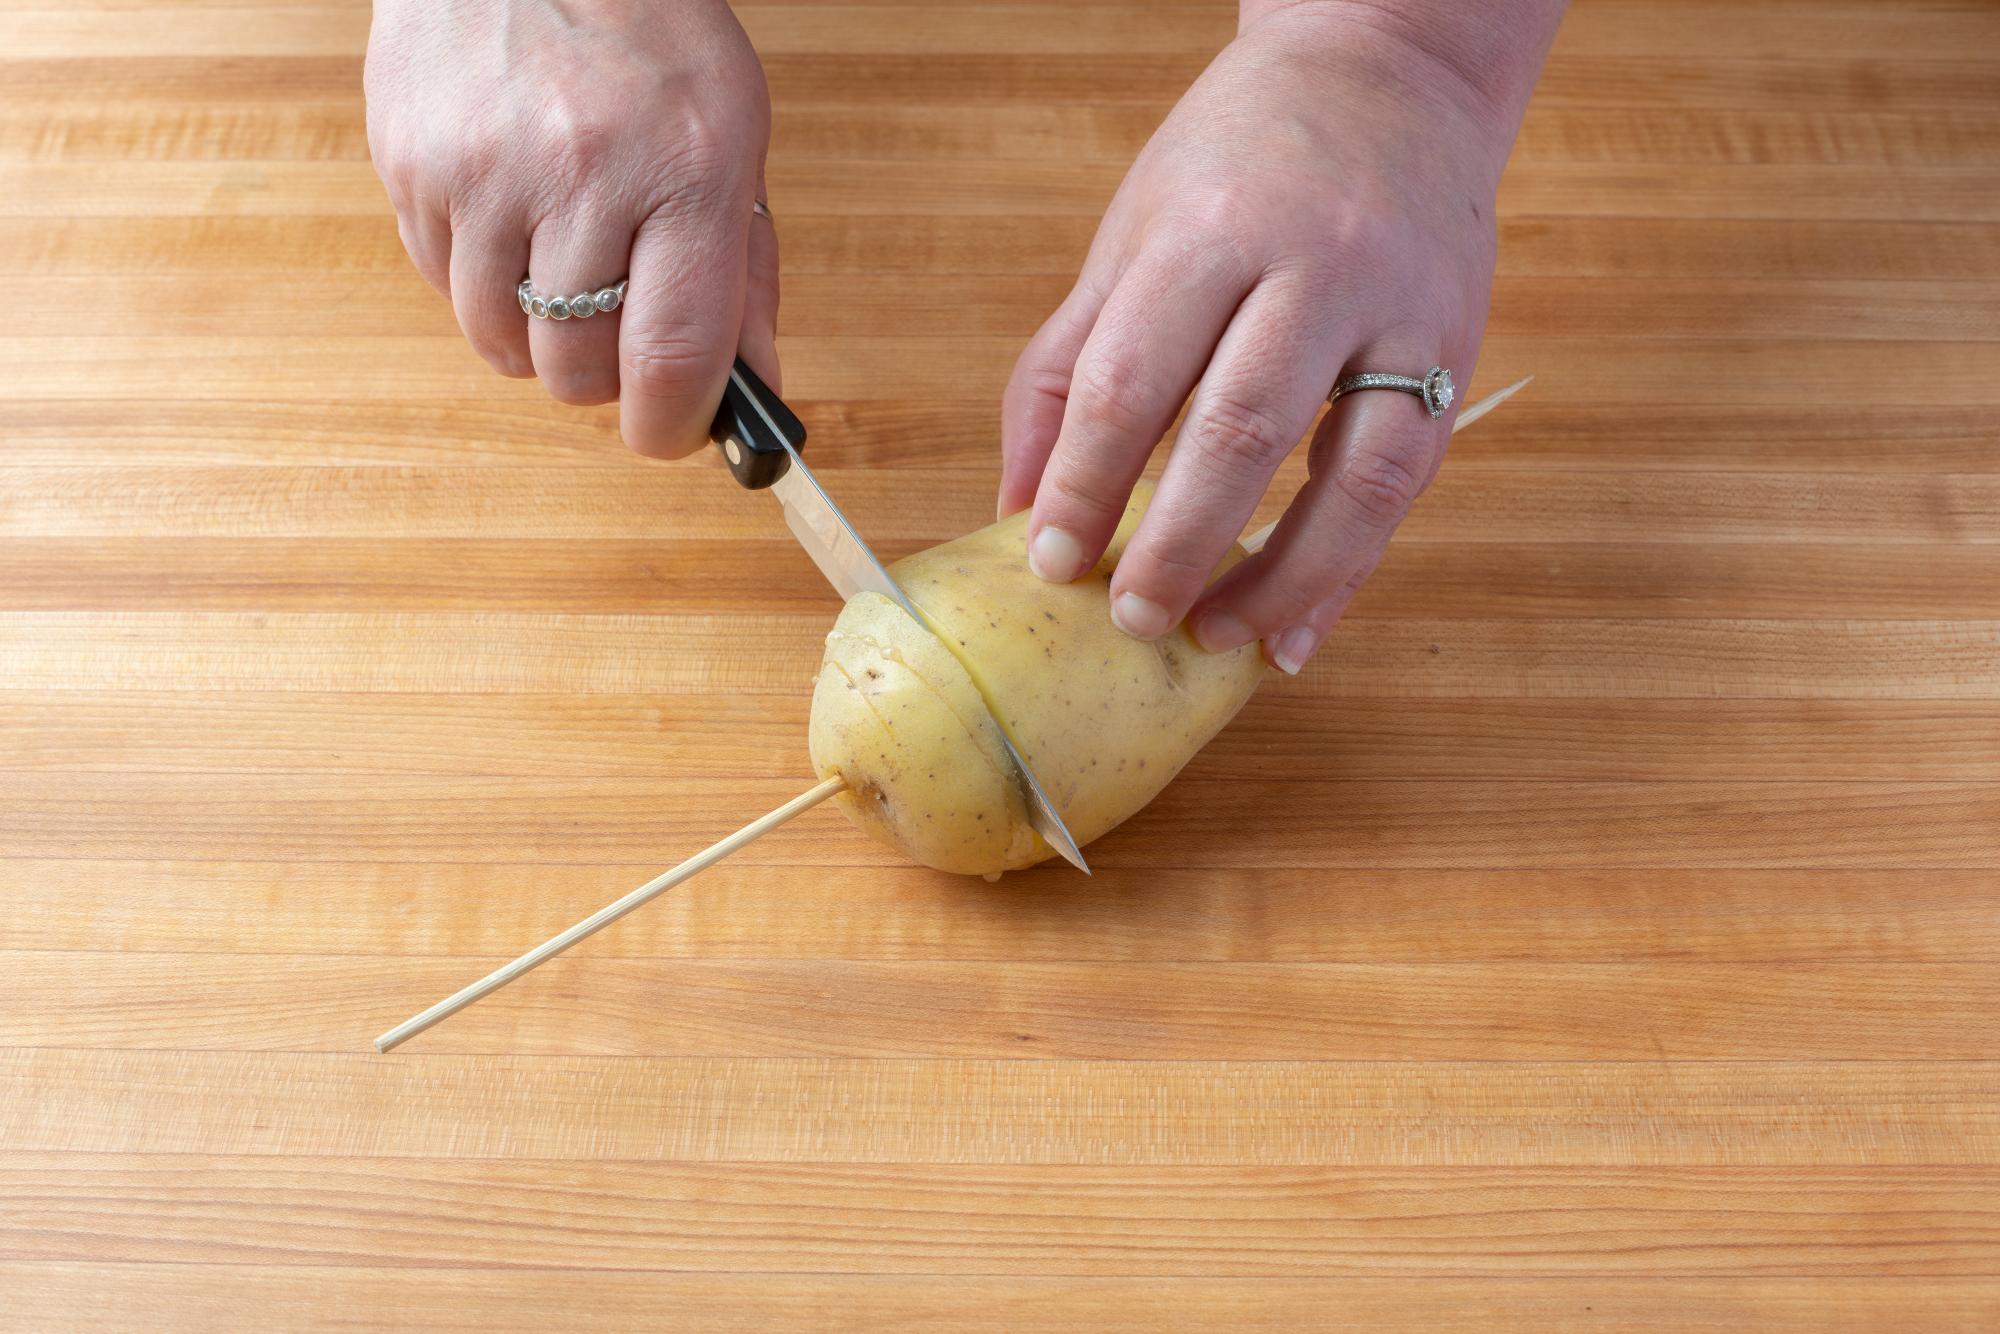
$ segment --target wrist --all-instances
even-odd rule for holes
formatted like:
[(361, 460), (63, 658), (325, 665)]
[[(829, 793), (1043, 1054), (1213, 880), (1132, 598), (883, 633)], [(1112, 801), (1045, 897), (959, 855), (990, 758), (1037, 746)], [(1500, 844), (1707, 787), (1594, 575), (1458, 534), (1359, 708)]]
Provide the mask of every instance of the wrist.
[(1568, 0), (1296, 0), (1240, 0), (1239, 35), (1281, 29), (1327, 56), (1381, 60), (1392, 75), (1448, 96), (1493, 129), (1503, 157), (1509, 147)]

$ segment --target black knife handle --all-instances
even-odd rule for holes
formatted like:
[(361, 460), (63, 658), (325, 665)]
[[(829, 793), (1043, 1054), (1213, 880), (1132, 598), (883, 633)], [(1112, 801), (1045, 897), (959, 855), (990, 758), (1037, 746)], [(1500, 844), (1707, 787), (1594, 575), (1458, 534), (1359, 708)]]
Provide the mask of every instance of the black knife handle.
[(803, 449), (807, 432), (798, 418), (739, 357), (735, 360), (725, 394), (708, 434), (727, 462), (735, 479), (747, 489), (763, 489), (775, 483), (789, 469), (789, 456), (783, 445), (788, 441), (794, 449)]

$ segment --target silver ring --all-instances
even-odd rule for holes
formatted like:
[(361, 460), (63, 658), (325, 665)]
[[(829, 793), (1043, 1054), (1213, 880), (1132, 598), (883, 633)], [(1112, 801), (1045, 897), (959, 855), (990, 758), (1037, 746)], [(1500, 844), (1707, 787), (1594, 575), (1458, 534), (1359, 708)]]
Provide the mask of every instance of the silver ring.
[(530, 279), (525, 278), (517, 285), (517, 299), (523, 311), (534, 318), (562, 321), (572, 318), (588, 318), (594, 314), (614, 311), (623, 303), (627, 286), (625, 279), (598, 289), (569, 296), (546, 297), (533, 291)]
[(1440, 418), (1453, 404), (1456, 394), (1451, 372), (1445, 368), (1433, 366), (1422, 378), (1380, 373), (1361, 373), (1343, 379), (1334, 386), (1328, 397), (1329, 403), (1348, 393), (1373, 389), (1395, 390), (1412, 394), (1420, 398), (1432, 419)]
[(762, 199), (753, 199), (752, 210), (754, 215), (763, 217), (775, 225), (775, 219), (767, 204)]

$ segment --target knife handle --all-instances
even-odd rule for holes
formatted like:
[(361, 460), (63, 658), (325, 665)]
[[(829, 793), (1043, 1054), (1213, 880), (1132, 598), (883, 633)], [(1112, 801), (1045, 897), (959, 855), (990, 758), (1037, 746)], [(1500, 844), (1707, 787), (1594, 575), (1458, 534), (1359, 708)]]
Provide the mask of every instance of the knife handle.
[(734, 361), (722, 402), (708, 433), (727, 462), (735, 479), (747, 489), (763, 489), (775, 483), (790, 468), (785, 443), (802, 450), (807, 432), (798, 418), (739, 357)]

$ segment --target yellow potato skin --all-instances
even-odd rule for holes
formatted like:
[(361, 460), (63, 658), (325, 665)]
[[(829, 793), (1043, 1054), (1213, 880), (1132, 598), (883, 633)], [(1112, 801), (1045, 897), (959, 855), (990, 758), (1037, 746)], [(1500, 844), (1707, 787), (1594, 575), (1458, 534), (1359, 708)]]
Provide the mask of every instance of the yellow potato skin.
[(1142, 484), (1098, 568), (1069, 585), (1046, 584), (1029, 572), (1025, 557), (1025, 512), (898, 562), (891, 571), (938, 633), (927, 633), (885, 597), (866, 593), (851, 600), (835, 623), (815, 690), (808, 742), (819, 776), (845, 775), (851, 790), (835, 800), (857, 825), (920, 863), (949, 871), (990, 875), (1042, 861), (1053, 852), (1032, 830), (986, 705), (1025, 754), (1080, 845), (1101, 836), (1146, 805), (1250, 698), (1265, 672), (1257, 644), (1217, 656), (1203, 652), (1182, 629), (1153, 644), (1130, 639), (1108, 619), (1108, 580), (1152, 493)]
[(809, 746), (815, 769), (823, 779), (839, 772), (849, 788), (834, 800), (852, 821), (878, 840), (940, 870), (982, 875), (1036, 861), (1047, 852), (1033, 832), (998, 730), (965, 669), (938, 638), (916, 625), (898, 604), (879, 594), (863, 593), (850, 600), (830, 632), (812, 703)]

